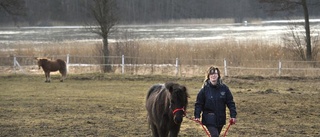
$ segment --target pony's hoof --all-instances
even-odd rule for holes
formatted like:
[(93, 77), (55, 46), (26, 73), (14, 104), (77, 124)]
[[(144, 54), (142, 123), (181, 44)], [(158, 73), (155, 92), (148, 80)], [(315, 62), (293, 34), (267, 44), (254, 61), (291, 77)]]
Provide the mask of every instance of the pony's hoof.
[(50, 81), (45, 81), (46, 83), (50, 83)]
[(64, 80), (60, 80), (60, 82), (64, 82)]

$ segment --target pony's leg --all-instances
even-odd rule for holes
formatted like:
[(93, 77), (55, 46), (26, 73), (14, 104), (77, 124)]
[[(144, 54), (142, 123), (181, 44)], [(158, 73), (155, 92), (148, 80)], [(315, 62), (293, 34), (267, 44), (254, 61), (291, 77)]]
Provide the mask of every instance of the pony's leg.
[(60, 82), (63, 82), (66, 77), (66, 70), (59, 70), (59, 71), (62, 76), (60, 80)]
[(49, 82), (48, 77), (48, 72), (45, 72), (45, 78), (46, 78), (45, 82)]
[(158, 132), (160, 137), (167, 137), (169, 133), (169, 129), (168, 131), (167, 127), (163, 126), (162, 127), (161, 126), (159, 130), (158, 128)]
[(171, 128), (170, 129), (170, 135), (168, 136), (173, 137), (177, 137), (180, 129), (180, 126), (182, 125), (178, 124), (180, 125), (176, 125)]
[(51, 82), (50, 72), (47, 72), (47, 82)]
[(159, 132), (158, 134), (157, 127), (153, 124), (151, 124), (151, 128), (153, 137), (159, 137)]
[(64, 78), (64, 72), (63, 74), (62, 70), (59, 70), (59, 71), (61, 75), (60, 83), (61, 82), (63, 82)]

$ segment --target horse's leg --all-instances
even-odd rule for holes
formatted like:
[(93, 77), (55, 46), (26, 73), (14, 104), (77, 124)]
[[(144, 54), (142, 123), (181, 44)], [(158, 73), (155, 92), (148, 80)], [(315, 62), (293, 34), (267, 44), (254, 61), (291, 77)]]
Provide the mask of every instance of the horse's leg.
[(170, 129), (170, 135), (168, 136), (173, 137), (177, 137), (180, 129), (180, 126), (182, 125), (178, 124), (180, 125), (175, 125), (171, 128)]
[(60, 82), (63, 82), (66, 76), (66, 70), (59, 70), (59, 71), (62, 76), (60, 80)]
[(159, 132), (160, 137), (167, 137), (169, 133), (169, 131), (166, 126), (167, 125), (163, 125), (159, 128), (161, 129), (158, 129), (158, 134)]
[(46, 78), (45, 82), (49, 82), (48, 79), (48, 72), (45, 71), (45, 78)]
[(51, 82), (50, 72), (49, 70), (46, 74), (47, 80), (47, 82)]
[(158, 134), (157, 127), (153, 124), (151, 124), (151, 128), (153, 137), (159, 137), (159, 132)]

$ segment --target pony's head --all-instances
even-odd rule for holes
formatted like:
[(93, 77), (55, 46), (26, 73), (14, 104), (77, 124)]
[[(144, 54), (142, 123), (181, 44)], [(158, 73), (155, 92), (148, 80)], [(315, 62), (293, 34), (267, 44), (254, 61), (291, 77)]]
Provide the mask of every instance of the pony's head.
[(176, 124), (180, 124), (182, 122), (183, 118), (186, 114), (186, 110), (187, 108), (189, 95), (185, 86), (175, 83), (166, 83), (165, 85), (166, 89), (168, 89), (171, 95), (170, 102), (170, 109), (172, 110), (173, 118), (173, 119)]
[(44, 65), (45, 63), (46, 65), (46, 63), (48, 60), (49, 59), (41, 58), (36, 57), (35, 60), (37, 60), (37, 63), (40, 70), (40, 67)]

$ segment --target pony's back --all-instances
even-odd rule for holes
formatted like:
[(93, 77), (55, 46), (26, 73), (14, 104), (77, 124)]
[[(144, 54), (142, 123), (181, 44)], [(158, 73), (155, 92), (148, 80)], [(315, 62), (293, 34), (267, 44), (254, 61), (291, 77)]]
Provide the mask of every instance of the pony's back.
[(148, 99), (152, 93), (159, 91), (162, 87), (162, 85), (160, 84), (156, 84), (152, 86), (147, 93), (146, 99)]

